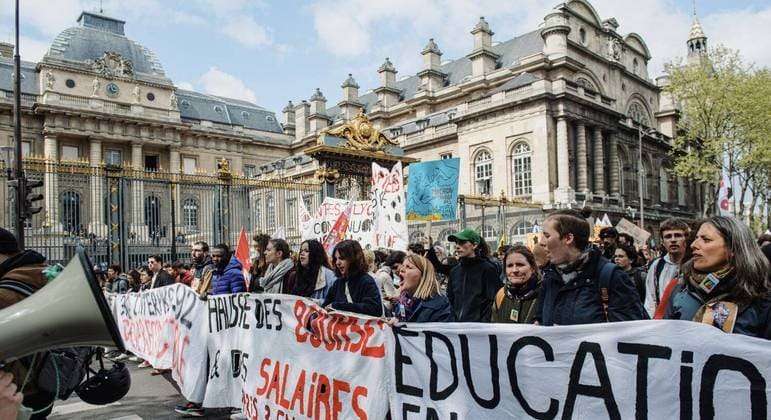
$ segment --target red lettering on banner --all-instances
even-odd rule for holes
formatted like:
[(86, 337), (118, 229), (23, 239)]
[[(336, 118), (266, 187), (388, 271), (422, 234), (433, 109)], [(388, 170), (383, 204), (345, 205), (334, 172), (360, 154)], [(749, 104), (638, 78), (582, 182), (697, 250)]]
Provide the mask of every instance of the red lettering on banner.
[(325, 419), (330, 419), (330, 405), (329, 401), (330, 393), (330, 385), (328, 377), (322, 374), (319, 374), (318, 379), (318, 384), (316, 388), (316, 397), (315, 395), (316, 402), (314, 412), (314, 419), (321, 419), (320, 413), (322, 406), (324, 407)]
[(352, 398), (352, 406), (354, 413), (358, 416), (360, 420), (367, 420), (367, 416), (366, 412), (359, 403), (359, 397), (366, 399), (368, 393), (368, 389), (363, 386), (357, 386), (354, 390)]
[(304, 407), (303, 400), (304, 400), (303, 396), (305, 388), (305, 381), (306, 373), (304, 369), (300, 374), (290, 403), (289, 409), (293, 411), (295, 410), (295, 405), (299, 403), (299, 410), (300, 414), (304, 414)]

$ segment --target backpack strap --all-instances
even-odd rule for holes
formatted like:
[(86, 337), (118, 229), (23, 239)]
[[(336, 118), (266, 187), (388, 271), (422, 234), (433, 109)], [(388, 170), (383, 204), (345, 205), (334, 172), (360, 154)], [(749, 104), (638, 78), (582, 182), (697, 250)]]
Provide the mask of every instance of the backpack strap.
[(660, 281), (659, 279), (666, 264), (666, 262), (663, 256), (658, 259), (654, 272), (655, 273), (654, 280), (655, 298), (656, 306), (658, 307), (661, 301), (660, 294)]
[(4, 279), (0, 281), (0, 289), (4, 289), (12, 291), (22, 295), (26, 298), (32, 295), (35, 291), (35, 289), (29, 285), (25, 283), (14, 280)]
[(607, 323), (609, 320), (609, 288), (613, 273), (617, 266), (607, 261), (601, 268), (600, 270), (598, 286), (599, 286), (600, 297), (603, 313)]
[(505, 292), (504, 287), (501, 287), (497, 293), (495, 298), (496, 306), (496, 310), (501, 308), (505, 295)]

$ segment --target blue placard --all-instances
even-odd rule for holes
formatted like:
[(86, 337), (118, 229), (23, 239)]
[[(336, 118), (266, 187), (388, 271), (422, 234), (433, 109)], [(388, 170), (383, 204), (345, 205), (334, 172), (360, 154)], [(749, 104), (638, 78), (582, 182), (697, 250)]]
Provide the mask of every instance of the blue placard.
[(408, 191), (406, 213), (408, 221), (443, 221), (456, 219), (460, 158), (454, 158), (409, 164)]

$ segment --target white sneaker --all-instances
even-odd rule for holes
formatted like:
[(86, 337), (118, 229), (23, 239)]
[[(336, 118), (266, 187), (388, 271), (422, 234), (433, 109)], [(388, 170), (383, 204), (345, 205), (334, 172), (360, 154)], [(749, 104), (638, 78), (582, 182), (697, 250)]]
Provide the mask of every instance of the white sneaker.
[(122, 361), (129, 358), (128, 354), (122, 353), (120, 354), (110, 360), (117, 361)]
[(242, 409), (234, 409), (230, 415), (230, 419), (237, 420), (247, 420), (247, 415), (243, 414)]
[(143, 360), (139, 357), (135, 355), (134, 356), (130, 356), (128, 359), (133, 362), (139, 362)]

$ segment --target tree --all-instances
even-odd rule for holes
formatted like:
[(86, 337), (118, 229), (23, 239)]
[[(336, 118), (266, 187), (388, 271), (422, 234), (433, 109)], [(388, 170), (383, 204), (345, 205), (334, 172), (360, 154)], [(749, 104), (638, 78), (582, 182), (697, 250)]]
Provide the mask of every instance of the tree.
[(738, 51), (720, 46), (711, 50), (698, 64), (684, 65), (679, 61), (667, 65), (670, 82), (664, 91), (671, 94), (681, 111), (671, 153), (675, 161), (674, 171), (681, 176), (689, 177), (708, 186), (709, 201), (704, 207), (706, 215), (714, 212), (721, 176), (724, 172), (738, 189), (733, 195), (735, 216), (743, 218), (748, 211), (751, 226), (755, 221), (755, 211), (760, 206), (767, 205), (771, 162), (771, 126), (768, 122), (771, 110), (771, 73), (765, 68), (756, 70), (753, 65), (743, 63)]

